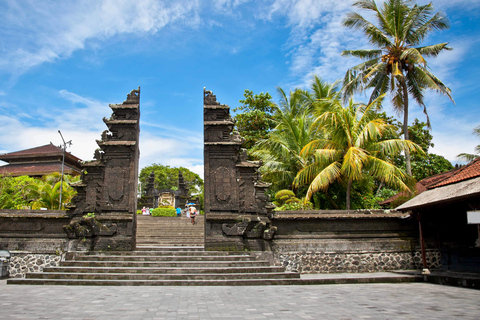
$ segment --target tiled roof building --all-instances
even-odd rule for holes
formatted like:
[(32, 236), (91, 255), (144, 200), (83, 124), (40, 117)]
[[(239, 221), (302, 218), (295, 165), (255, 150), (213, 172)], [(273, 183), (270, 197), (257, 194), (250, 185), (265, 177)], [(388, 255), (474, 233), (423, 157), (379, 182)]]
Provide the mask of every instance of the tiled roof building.
[[(63, 150), (51, 143), (46, 145), (29, 149), (8, 153), (0, 154), (0, 160), (9, 163), (6, 165), (0, 166), (0, 174), (6, 174), (12, 176), (17, 176), (26, 175), (35, 177), (39, 177), (45, 175), (55, 172), (62, 172), (62, 166)], [(65, 159), (64, 174), (77, 175), (81, 173), (82, 167), (79, 158), (67, 152), (65, 154)]]

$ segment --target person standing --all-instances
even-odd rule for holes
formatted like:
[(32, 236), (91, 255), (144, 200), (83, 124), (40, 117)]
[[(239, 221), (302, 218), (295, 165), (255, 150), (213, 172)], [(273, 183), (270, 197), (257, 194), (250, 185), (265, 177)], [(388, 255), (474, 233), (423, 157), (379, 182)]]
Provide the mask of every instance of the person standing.
[(146, 210), (145, 205), (142, 209), (142, 215), (146, 215)]
[(197, 211), (195, 207), (194, 206), (190, 206), (189, 209), (190, 216), (192, 224), (193, 225), (195, 225), (196, 224), (195, 220), (196, 214), (197, 216)]
[(177, 207), (176, 210), (177, 217), (180, 217), (181, 216), (181, 212), (182, 212), (180, 207)]

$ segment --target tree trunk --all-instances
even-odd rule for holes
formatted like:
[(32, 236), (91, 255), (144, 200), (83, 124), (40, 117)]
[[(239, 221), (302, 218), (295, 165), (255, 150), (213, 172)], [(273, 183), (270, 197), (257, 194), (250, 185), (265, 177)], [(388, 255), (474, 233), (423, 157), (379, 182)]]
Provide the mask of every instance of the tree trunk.
[[(403, 126), (404, 136), (404, 140), (409, 140), (408, 125), (408, 109), (409, 105), (408, 100), (408, 90), (407, 88), (405, 79), (403, 78), (401, 82), (402, 82), (403, 95), (403, 102), (404, 106), (403, 110), (404, 114)], [(412, 175), (411, 166), (411, 162), (410, 153), (409, 149), (405, 149), (405, 151), (406, 173), (411, 176)]]
[(346, 210), (350, 210), (351, 208), (351, 189), (353, 180), (351, 179), (349, 179), (348, 182), (346, 196)]

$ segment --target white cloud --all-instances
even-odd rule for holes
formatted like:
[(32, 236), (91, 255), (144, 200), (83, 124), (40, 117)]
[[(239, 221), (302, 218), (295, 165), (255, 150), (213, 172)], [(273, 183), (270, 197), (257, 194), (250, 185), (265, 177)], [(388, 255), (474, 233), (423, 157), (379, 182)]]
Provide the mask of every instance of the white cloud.
[[(101, 132), (107, 129), (101, 118), (111, 116), (111, 110), (106, 103), (72, 93), (62, 89), (58, 94), (67, 101), (76, 105), (67, 109), (50, 110), (49, 114), (53, 115), (47, 126), (41, 127), (22, 122), (20, 115), (12, 116), (0, 115), (0, 140), (4, 149), (1, 153), (16, 151), (44, 145), (51, 142), (55, 145), (60, 145), (62, 141), (58, 131), (60, 129), (66, 141), (72, 140), (73, 145), (66, 150), (84, 160), (92, 160), (94, 151), (99, 147), (95, 142), (101, 138)], [(196, 132), (171, 126), (146, 123), (141, 122), (140, 151), (140, 168), (156, 163), (178, 167), (183, 166), (197, 173), (203, 178), (203, 137), (201, 132)]]
[(194, 25), (199, 23), (199, 17), (197, 11), (198, 1), (192, 0), (165, 2), (150, 0), (127, 1), (129, 0), (52, 1), (19, 1), (6, 3), (0, 11), (0, 17), (4, 23), (8, 22), (8, 28), (1, 29), (0, 36), (5, 43), (0, 49), (0, 68), (14, 76), (18, 76), (31, 68), (46, 62), (52, 62), (58, 59), (67, 58), (76, 50), (83, 49), (89, 40), (103, 39), (123, 34), (142, 33), (156, 33), (168, 24), (180, 22), (184, 25)]
[(166, 138), (161, 136), (157, 131), (144, 133), (142, 131), (140, 139), (140, 168), (150, 165), (154, 163), (176, 167), (183, 166), (198, 174), (203, 178), (203, 138), (201, 142), (199, 138), (190, 139), (188, 135), (179, 136), (176, 138)]

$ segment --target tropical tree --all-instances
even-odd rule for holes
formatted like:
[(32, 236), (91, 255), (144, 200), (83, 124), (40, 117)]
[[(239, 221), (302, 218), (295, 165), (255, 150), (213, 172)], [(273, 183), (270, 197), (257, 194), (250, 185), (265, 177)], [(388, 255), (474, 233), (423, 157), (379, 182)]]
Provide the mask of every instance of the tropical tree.
[(37, 184), (37, 179), (27, 176), (12, 177), (4, 175), (0, 175), (0, 209), (17, 209), (30, 208), (30, 204), (32, 200), (31, 185)]
[[(475, 152), (474, 154), (462, 153), (456, 156), (460, 160), (469, 162), (472, 161), (477, 158), (480, 157), (480, 144), (475, 147)], [(473, 134), (479, 137), (480, 137), (480, 125), (473, 129)]]
[(268, 92), (266, 93), (254, 94), (253, 91), (245, 90), (244, 99), (239, 101), (242, 105), (232, 110), (235, 111), (243, 111), (234, 117), (235, 123), (235, 128), (244, 139), (242, 147), (249, 151), (258, 140), (266, 138), (267, 133), (275, 127), (275, 123), (272, 116), (275, 106), (271, 96)]
[(304, 146), (310, 142), (315, 136), (312, 125), (313, 119), (310, 115), (304, 98), (305, 91), (298, 89), (287, 94), (283, 89), (277, 87), (280, 98), (279, 106), (275, 106), (273, 118), (276, 124), (274, 129), (268, 133), (266, 138), (258, 141), (252, 149), (252, 155), (257, 158), (263, 160), (262, 175), (264, 180), (272, 183), (271, 191), (275, 191), (283, 189), (291, 189), (293, 181), (299, 170), (308, 164), (308, 158), (299, 155)]
[(169, 189), (176, 190), (178, 187), (178, 179), (179, 171), (182, 172), (189, 194), (199, 194), (203, 189), (203, 179), (197, 174), (184, 167), (171, 167), (167, 165), (163, 165), (154, 163), (141, 169), (139, 176), (140, 183), (142, 187), (141, 190), (146, 193), (146, 187), (148, 180), (148, 178), (152, 171), (155, 173), (154, 187), (157, 189)]
[[(425, 57), (434, 57), (446, 50), (452, 50), (444, 43), (417, 47), (432, 30), (440, 30), (449, 28), (448, 20), (442, 12), (434, 13), (433, 4), (408, 6), (413, 2), (408, 0), (387, 0), (381, 9), (377, 6), (374, 0), (361, 0), (354, 3), (355, 7), (368, 10), (374, 14), (377, 24), (372, 23), (356, 12), (349, 13), (343, 23), (347, 27), (363, 31), (375, 49), (344, 50), (341, 55), (361, 58), (364, 62), (348, 70), (343, 81), (343, 95), (347, 99), (356, 92), (371, 89), (370, 103), (384, 93), (390, 92), (393, 106), (398, 113), (403, 115), (403, 132), (405, 140), (409, 140), (408, 127), (409, 96), (413, 98), (418, 105), (422, 106), (429, 122), (427, 111), (424, 102), (424, 94), (427, 89), (431, 89), (448, 96), (453, 102), (450, 89), (429, 70)], [(406, 150), (406, 172), (411, 175), (410, 151)]]
[(62, 182), (60, 180), (61, 174), (57, 173), (53, 173), (42, 177), (42, 179), (36, 179), (36, 183), (29, 186), (30, 192), (31, 202), (32, 209), (46, 208), (50, 210), (58, 210), (59, 208), (64, 209), (64, 205), (70, 202), (76, 193), (75, 189), (68, 184), (72, 182), (78, 181), (80, 177), (73, 177), (69, 175), (64, 175), (63, 185), (61, 189), (62, 197), (62, 203), (60, 207), (60, 186)]
[(318, 76), (315, 75), (312, 80), (310, 91), (305, 91), (304, 98), (310, 113), (313, 114), (315, 111), (317, 103), (321, 103), (326, 99), (340, 99), (339, 81), (332, 83), (327, 82), (323, 80)]
[(391, 133), (395, 128), (383, 120), (378, 113), (385, 95), (382, 95), (367, 105), (355, 103), (351, 98), (344, 108), (340, 99), (326, 100), (319, 107), (314, 127), (322, 131), (322, 137), (306, 144), (300, 153), (300, 157), (305, 158), (313, 157), (313, 162), (303, 167), (295, 177), (294, 184), (297, 187), (308, 185), (306, 200), (310, 199), (315, 192), (326, 191), (331, 184), (337, 181), (346, 185), (346, 210), (351, 209), (351, 189), (354, 182), (363, 180), (367, 175), (401, 190), (409, 190), (409, 177), (400, 169), (388, 160), (387, 156), (409, 149), (413, 151), (422, 152), (421, 148), (411, 141), (398, 139), (381, 140), (383, 136)]
[[(60, 185), (60, 173), (53, 173), (40, 178), (35, 178), (27, 176), (12, 177), (4, 176), (0, 176), (0, 209), (24, 209), (29, 208), (36, 209), (45, 208), (56, 211), (59, 207)], [(79, 176), (75, 177), (68, 175), (64, 175), (64, 180), (62, 190), (62, 207), (72, 199), (77, 192), (68, 184), (79, 180)]]

